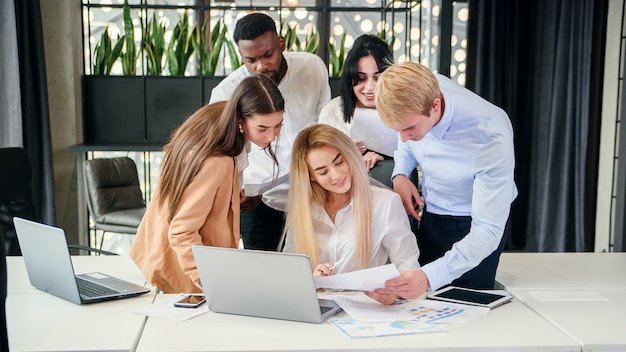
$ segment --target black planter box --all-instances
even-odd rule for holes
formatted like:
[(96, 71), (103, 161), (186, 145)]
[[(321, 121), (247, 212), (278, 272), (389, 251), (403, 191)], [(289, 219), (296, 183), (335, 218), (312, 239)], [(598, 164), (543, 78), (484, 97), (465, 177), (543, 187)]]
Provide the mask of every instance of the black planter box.
[(168, 140), (173, 130), (177, 127), (190, 115), (195, 111), (202, 106), (202, 98), (203, 94), (202, 79), (199, 77), (146, 77), (145, 103), (146, 141), (164, 141)]
[(224, 77), (213, 77), (131, 76), (83, 76), (84, 144), (106, 144), (125, 143), (134, 144), (165, 143), (169, 138), (173, 130), (181, 124), (186, 118), (209, 100), (211, 91), (215, 85), (221, 81)]
[(90, 144), (143, 141), (145, 137), (145, 126), (144, 81), (143, 77), (111, 76), (83, 76), (84, 143)]
[[(212, 90), (224, 77), (220, 76), (212, 77), (141, 76), (83, 76), (84, 145), (100, 145), (126, 143), (131, 144), (163, 144), (168, 140), (172, 132), (191, 114), (209, 101)], [(339, 78), (331, 77), (329, 81), (332, 97), (338, 96)]]

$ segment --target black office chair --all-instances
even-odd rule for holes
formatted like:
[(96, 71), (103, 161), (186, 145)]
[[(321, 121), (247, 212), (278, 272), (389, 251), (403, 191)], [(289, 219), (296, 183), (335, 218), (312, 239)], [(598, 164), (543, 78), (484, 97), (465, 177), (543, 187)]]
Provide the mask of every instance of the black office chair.
[(27, 218), (32, 219), (34, 215), (31, 188), (32, 171), (27, 154), (24, 149), (15, 147), (16, 148), (0, 148), (0, 261), (0, 274), (2, 278), (0, 282), (0, 295), (2, 299), (0, 309), (0, 351), (8, 351), (8, 341), (6, 323), (6, 308), (7, 286), (6, 255), (21, 255), (12, 219), (16, 215)]
[(99, 158), (84, 161), (85, 182), (88, 196), (88, 208), (93, 220), (95, 230), (102, 230), (102, 235), (98, 249), (102, 249), (106, 232), (135, 235), (138, 227), (146, 211), (146, 207), (140, 187), (136, 164), (133, 160), (127, 157), (117, 157), (115, 158)]
[(21, 253), (13, 224), (13, 217), (17, 216), (31, 220), (36, 220), (33, 203), (31, 183), (32, 181), (32, 171), (28, 155), (23, 148), (15, 147), (9, 148), (0, 148), (0, 235), (3, 241), (2, 244), (7, 255), (21, 255)]

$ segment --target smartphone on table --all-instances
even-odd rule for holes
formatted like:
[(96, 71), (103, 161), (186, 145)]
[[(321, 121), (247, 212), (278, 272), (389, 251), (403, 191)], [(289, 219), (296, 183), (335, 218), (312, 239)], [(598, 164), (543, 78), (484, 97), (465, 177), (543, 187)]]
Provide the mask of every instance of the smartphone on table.
[(196, 308), (200, 306), (206, 302), (205, 297), (202, 295), (186, 295), (174, 303), (175, 308), (176, 307), (187, 308)]

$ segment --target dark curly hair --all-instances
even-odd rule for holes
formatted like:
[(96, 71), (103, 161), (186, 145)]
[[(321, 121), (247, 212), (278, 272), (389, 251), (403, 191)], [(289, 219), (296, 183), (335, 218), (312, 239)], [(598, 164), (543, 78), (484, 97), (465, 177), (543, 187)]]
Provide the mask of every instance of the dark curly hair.
[(247, 15), (237, 21), (233, 35), (233, 38), (236, 44), (241, 40), (252, 40), (260, 36), (269, 31), (272, 31), (276, 33), (276, 25), (274, 20), (266, 14), (260, 13), (254, 13)]

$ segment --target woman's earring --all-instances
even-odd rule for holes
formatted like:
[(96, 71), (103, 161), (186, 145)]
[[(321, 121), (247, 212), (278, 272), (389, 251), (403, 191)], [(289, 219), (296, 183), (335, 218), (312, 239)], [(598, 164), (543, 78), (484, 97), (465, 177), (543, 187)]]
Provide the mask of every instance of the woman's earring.
[(243, 134), (244, 132), (243, 128), (241, 124), (238, 125), (239, 129), (239, 132)]

